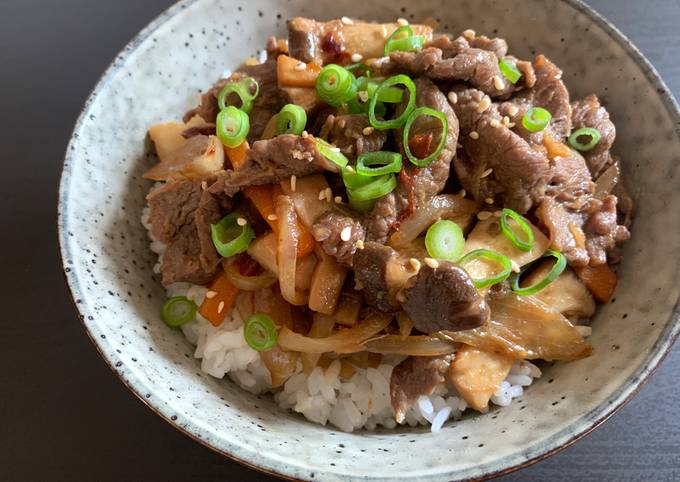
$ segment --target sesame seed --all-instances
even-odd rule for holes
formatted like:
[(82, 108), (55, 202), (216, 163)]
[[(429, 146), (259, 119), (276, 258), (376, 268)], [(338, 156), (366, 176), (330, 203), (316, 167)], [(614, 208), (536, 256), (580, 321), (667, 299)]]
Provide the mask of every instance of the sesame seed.
[(466, 39), (470, 40), (475, 38), (476, 34), (476, 32), (475, 31), (471, 29), (468, 29), (461, 33)]
[(352, 231), (351, 226), (345, 226), (341, 232), (340, 236), (341, 240), (346, 242), (347, 240), (348, 242), (351, 237), (351, 233)]
[(498, 210), (493, 213), (494, 217), (499, 218), (502, 216), (502, 211)]
[(368, 92), (366, 91), (359, 91), (358, 93), (358, 97), (361, 101), (362, 102), (367, 102), (369, 98)]
[(326, 193), (325, 189), (321, 189), (323, 190), (320, 190), (318, 196), (318, 200), (320, 200), (320, 201), (324, 199), (326, 195)]
[(520, 266), (513, 260), (511, 260), (512, 271), (516, 273), (519, 273), (520, 271)]
[(466, 195), (467, 194), (465, 189), (462, 189), (458, 194), (459, 196), (464, 198)]
[(495, 75), (493, 79), (494, 85), (494, 87), (498, 90), (503, 90), (505, 86), (505, 85), (502, 79), (497, 75)]
[(562, 77), (562, 73), (560, 72), (561, 73), (556, 74), (554, 78), (556, 80), (560, 80)]
[(298, 63), (294, 68), (295, 71), (304, 71), (306, 68), (306, 64), (302, 63)]
[(363, 56), (362, 55), (358, 53), (355, 53), (351, 55), (351, 61), (354, 62), (360, 62), (363, 58)]
[(360, 239), (358, 240), (357, 240), (355, 245), (357, 249), (364, 249), (364, 241)]
[(211, 299), (215, 297), (218, 293), (215, 291), (208, 290), (205, 296), (206, 298)]
[(488, 168), (481, 174), (480, 178), (484, 178), (488, 176), (493, 172), (493, 168)]
[(341, 22), (346, 25), (350, 25), (354, 24), (353, 20), (345, 16), (344, 15), (341, 19)]
[(334, 198), (334, 202), (337, 204), (341, 204), (342, 202), (342, 197), (340, 196), (335, 196)]
[(477, 214), (477, 218), (481, 221), (483, 221), (492, 217), (492, 213), (488, 211), (482, 211)]
[(292, 192), (295, 192), (296, 190), (296, 183), (297, 179), (296, 175), (292, 175), (290, 179), (290, 187)]
[(479, 138), (479, 134), (475, 131), (472, 131), (469, 133), (469, 137), (475, 140), (477, 140)]
[(517, 114), (519, 110), (517, 106), (513, 105), (510, 105), (507, 110), (509, 115), (513, 117)]
[(207, 187), (207, 183), (206, 181), (202, 181), (201, 184), (201, 188), (202, 190), (206, 190), (208, 186)]
[(500, 122), (496, 119), (495, 118), (490, 121), (490, 126), (496, 128), (500, 126)]
[(244, 218), (241, 217), (237, 218), (237, 224), (240, 226), (245, 226), (247, 224), (247, 220)]
[(353, 167), (349, 165), (348, 164), (345, 168), (347, 172), (351, 173), (355, 173), (355, 171)]
[(494, 202), (493, 198), (492, 198), (489, 197), (485, 199), (485, 203), (489, 204), (493, 204)]
[(366, 126), (362, 131), (363, 135), (370, 135), (374, 132), (374, 128), (371, 126)]
[(400, 26), (404, 26), (409, 25), (409, 21), (403, 18), (399, 18), (398, 17), (397, 22)]
[(333, 196), (332, 189), (329, 187), (325, 189), (325, 197), (328, 202), (332, 202)]
[(382, 23), (381, 28), (382, 37), (385, 38), (386, 38), (388, 33), (387, 34), (387, 29), (384, 23), (383, 25)]
[(341, 149), (338, 147), (332, 146), (334, 147), (330, 147), (330, 150), (334, 152), (339, 153), (341, 152)]
[(491, 101), (489, 97), (484, 97), (479, 103), (477, 109), (478, 112), (481, 113), (485, 112), (491, 105)]
[(309, 133), (305, 130), (303, 130), (302, 135), (301, 133), (302, 138), (306, 138), (309, 137)]
[(278, 220), (278, 216), (275, 214), (270, 214), (267, 216), (267, 220), (271, 221), (275, 221)]
[(457, 104), (458, 100), (458, 97), (456, 92), (451, 91), (448, 95), (448, 99), (451, 104)]
[(439, 266), (439, 262), (435, 259), (427, 257), (428, 258), (424, 258), (424, 263), (429, 267), (433, 269), (437, 269)]
[(223, 310), (225, 305), (224, 301), (220, 301), (219, 305), (218, 306), (218, 313), (221, 313)]
[(512, 128), (515, 127), (516, 124), (512, 122), (509, 122), (507, 125), (508, 128)]
[(409, 260), (409, 264), (414, 271), (419, 271), (421, 267), (421, 263), (415, 258), (410, 258)]
[(502, 119), (502, 123), (506, 126), (508, 126), (510, 124), (510, 120), (508, 116), (504, 116)]

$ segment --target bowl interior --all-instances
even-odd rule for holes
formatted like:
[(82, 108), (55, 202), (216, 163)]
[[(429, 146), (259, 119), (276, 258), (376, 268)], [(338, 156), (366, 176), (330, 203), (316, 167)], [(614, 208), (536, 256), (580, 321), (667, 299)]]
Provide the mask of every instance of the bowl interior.
[[(60, 196), (60, 232), (65, 270), (83, 321), (102, 354), (126, 382), (153, 410), (214, 448), (269, 471), (295, 478), (333, 480), (344, 478), (398, 479), (418, 476), (430, 481), (483, 476), (551, 452), (598, 422), (629, 396), (657, 363), (679, 329), (671, 317), (680, 289), (676, 281), (680, 256), (680, 235), (672, 222), (680, 208), (677, 114), (663, 87), (631, 48), (611, 37), (617, 34), (574, 1), (550, 0), (544, 1), (442, 0), (353, 2), (351, 9), (331, 0), (275, 2), (264, 0), (233, 1), (199, 0), (179, 3), (154, 22), (118, 56), (87, 103), (68, 150)], [(145, 154), (144, 135), (151, 124), (180, 117), (226, 68), (235, 68), (249, 55), (256, 55), (269, 35), (285, 33), (285, 19), (295, 14), (324, 18), (346, 15), (375, 20), (436, 18), (444, 32), (457, 33), (467, 28), (508, 39), (511, 53), (523, 58), (542, 52), (562, 67), (573, 98), (596, 92), (606, 104), (618, 128), (615, 150), (622, 158), (625, 176), (638, 207), (631, 241), (626, 245), (615, 302), (601, 308), (593, 322), (594, 355), (586, 360), (547, 367), (542, 378), (509, 407), (448, 425), (437, 435), (420, 428), (347, 434), (311, 424), (298, 416), (283, 412), (268, 398), (249, 395), (232, 384), (201, 373), (191, 347), (179, 332), (168, 329), (158, 318), (165, 293), (151, 271), (154, 261), (140, 218), (150, 184), (140, 176), (154, 161)]]

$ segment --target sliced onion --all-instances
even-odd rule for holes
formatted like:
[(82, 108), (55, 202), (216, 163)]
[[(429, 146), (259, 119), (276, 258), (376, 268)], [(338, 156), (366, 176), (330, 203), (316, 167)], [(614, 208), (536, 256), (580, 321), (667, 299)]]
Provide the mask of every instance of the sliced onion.
[(601, 200), (611, 193), (619, 182), (620, 178), (620, 168), (618, 162), (615, 162), (600, 175), (595, 183), (595, 197)]
[(432, 197), (424, 206), (416, 210), (413, 214), (402, 221), (399, 226), (399, 230), (394, 233), (389, 240), (389, 244), (396, 248), (402, 247), (407, 245), (414, 240), (430, 226), (431, 224), (440, 219), (446, 219), (454, 221), (464, 230), (468, 227), (479, 209), (478, 205), (474, 201), (466, 199), (456, 195), (438, 195)]
[(344, 353), (353, 353), (362, 351), (364, 342), (386, 328), (391, 321), (392, 316), (387, 313), (372, 313), (364, 320), (360, 322), (354, 327), (338, 331), (329, 336), (322, 338), (314, 338), (296, 333), (285, 327), (280, 330), (278, 338), (278, 343), (283, 349), (305, 353), (325, 353), (329, 352)]
[(404, 338), (409, 336), (413, 329), (413, 322), (408, 316), (405, 312), (401, 311), (401, 312), (397, 313), (396, 318), (399, 328), (400, 336)]
[[(322, 338), (330, 336), (335, 325), (334, 317), (315, 312), (312, 325), (309, 331), (308, 336), (312, 338)], [(301, 352), (301, 356), (304, 372), (308, 374), (316, 367), (321, 356), (321, 353), (313, 353)]]
[(315, 174), (296, 179), (294, 191), (292, 188), (290, 180), (285, 180), (281, 182), (281, 186), (285, 194), (291, 197), (295, 206), (296, 211), (303, 224), (310, 230), (317, 218), (331, 207), (331, 203), (324, 201), (319, 201), (319, 193), (329, 188), (328, 182), (322, 174)]
[(343, 286), (347, 273), (347, 268), (336, 261), (336, 259), (326, 254), (320, 247), (315, 253), (319, 259), (312, 276), (309, 298), (309, 308), (315, 311), (330, 315), (335, 311), (339, 296)]
[(277, 279), (275, 274), (267, 271), (259, 275), (250, 276), (241, 274), (239, 271), (237, 264), (237, 258), (234, 257), (223, 260), (222, 264), (226, 275), (233, 284), (238, 288), (245, 291), (254, 291), (268, 287), (275, 283)]
[(278, 243), (277, 252), (277, 262), (280, 288), (282, 296), (290, 303), (294, 305), (303, 305), (307, 304), (307, 294), (297, 290), (295, 280), (296, 276), (298, 239), (297, 218), (293, 203), (290, 197), (284, 195), (276, 197), (276, 212), (279, 223)]
[(365, 349), (370, 352), (384, 354), (414, 356), (436, 356), (449, 354), (454, 352), (460, 347), (458, 343), (448, 341), (437, 337), (424, 335), (403, 337), (400, 335), (386, 335), (367, 341), (364, 345)]
[(291, 376), (296, 373), (297, 363), (299, 353), (282, 350), (279, 346), (274, 346), (273, 348), (259, 352), (261, 358), (264, 364), (270, 373), (272, 382), (272, 388), (280, 387)]

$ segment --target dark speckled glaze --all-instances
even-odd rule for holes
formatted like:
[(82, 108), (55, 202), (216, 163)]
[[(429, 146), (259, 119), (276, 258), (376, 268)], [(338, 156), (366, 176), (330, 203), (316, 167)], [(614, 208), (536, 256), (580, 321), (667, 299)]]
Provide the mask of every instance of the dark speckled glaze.
[[(189, 0), (178, 3), (150, 24), (118, 55), (86, 103), (67, 150), (60, 190), (59, 219), (61, 249), (66, 276), (83, 323), (101, 354), (127, 386), (165, 420), (211, 448), (251, 466), (285, 477), (312, 480), (455, 480), (483, 478), (529, 464), (568, 445), (606, 419), (633, 395), (669, 350), (680, 329), (678, 318), (680, 239), (677, 224), (680, 201), (678, 178), (680, 167), (680, 118), (675, 101), (650, 65), (614, 27), (575, 0), (475, 0), (399, 2), (384, 0), (353, 3), (350, 9), (332, 1), (303, 2)], [(508, 39), (512, 52), (521, 57), (543, 52), (565, 69), (564, 77), (574, 98), (596, 92), (608, 107), (619, 131), (615, 151), (622, 156), (625, 176), (639, 207), (631, 242), (626, 245), (615, 301), (600, 310), (594, 321), (593, 358), (546, 368), (543, 377), (508, 408), (451, 424), (436, 435), (422, 429), (345, 434), (310, 423), (293, 414), (281, 412), (268, 397), (253, 397), (232, 384), (201, 373), (192, 349), (179, 332), (168, 329), (157, 316), (165, 294), (151, 270), (154, 261), (140, 218), (149, 184), (140, 175), (153, 161), (145, 156), (144, 136), (149, 124), (179, 117), (225, 69), (235, 67), (248, 55), (256, 54), (268, 35), (285, 31), (285, 18), (298, 14), (327, 18), (346, 14), (380, 21), (402, 16), (415, 21), (430, 16), (440, 20), (440, 30), (456, 33), (466, 28)]]

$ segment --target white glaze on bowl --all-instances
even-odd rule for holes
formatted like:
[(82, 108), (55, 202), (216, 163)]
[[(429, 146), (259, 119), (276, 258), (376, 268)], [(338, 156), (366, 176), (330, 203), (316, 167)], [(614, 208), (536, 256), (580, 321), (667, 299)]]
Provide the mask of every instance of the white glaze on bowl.
[[(322, 480), (395, 480), (399, 479), (446, 480), (484, 477), (533, 461), (566, 445), (602, 421), (632, 395), (670, 347), (679, 330), (677, 310), (680, 239), (677, 222), (680, 209), (678, 112), (670, 94), (638, 52), (614, 29), (574, 0), (538, 1), (444, 0), (353, 2), (351, 7), (332, 1), (232, 1), (198, 0), (178, 3), (151, 24), (119, 54), (86, 103), (67, 152), (60, 193), (59, 224), (64, 269), (83, 322), (103, 356), (124, 382), (157, 413), (204, 444), (250, 465), (287, 477)], [(324, 18), (348, 15), (374, 20), (439, 18), (441, 30), (457, 33), (466, 28), (508, 39), (512, 53), (525, 58), (536, 52), (544, 53), (566, 70), (564, 77), (574, 98), (594, 92), (602, 97), (618, 128), (615, 151), (622, 156), (625, 175), (638, 206), (632, 241), (627, 244), (615, 302), (601, 309), (594, 321), (594, 357), (546, 369), (543, 378), (508, 408), (447, 425), (438, 435), (422, 428), (347, 434), (309, 423), (299, 416), (283, 412), (267, 397), (253, 397), (226, 381), (219, 381), (201, 373), (191, 347), (178, 331), (169, 330), (157, 317), (165, 293), (152, 273), (153, 257), (139, 219), (149, 185), (140, 175), (154, 161), (145, 156), (144, 137), (149, 124), (178, 117), (196, 102), (199, 91), (211, 85), (225, 69), (237, 66), (247, 55), (256, 55), (269, 34), (285, 32), (285, 18), (299, 14)]]

